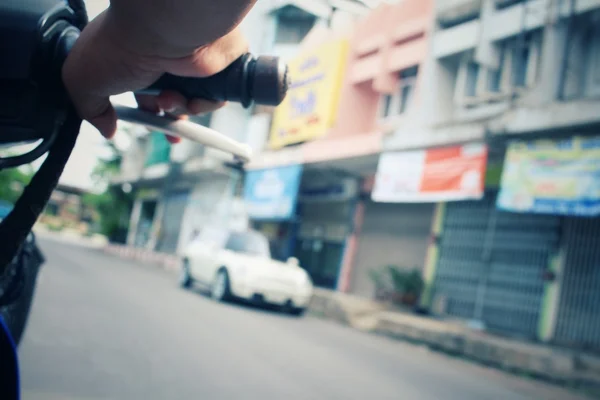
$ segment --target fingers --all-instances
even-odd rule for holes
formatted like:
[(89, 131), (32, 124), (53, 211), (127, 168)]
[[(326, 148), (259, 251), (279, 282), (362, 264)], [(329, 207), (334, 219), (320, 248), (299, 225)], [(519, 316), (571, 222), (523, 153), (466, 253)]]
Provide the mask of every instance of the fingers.
[[(187, 100), (184, 96), (177, 92), (173, 91), (162, 91), (159, 96), (143, 95), (136, 95), (136, 99), (139, 107), (147, 111), (155, 113), (164, 112), (171, 117), (181, 119), (187, 119), (189, 115), (197, 115), (204, 114), (218, 110), (226, 104), (222, 102), (216, 102), (204, 99), (197, 99)], [(170, 143), (179, 143), (181, 139), (170, 135), (165, 135)]]
[(205, 77), (213, 75), (223, 70), (242, 55), (248, 52), (248, 44), (238, 27), (225, 36), (210, 44), (198, 49), (190, 56), (180, 59), (165, 60), (165, 65), (167, 72), (175, 75), (191, 77)]
[(104, 111), (98, 114), (91, 114), (97, 116), (88, 118), (88, 120), (105, 138), (109, 139), (113, 138), (116, 132), (117, 128), (117, 118), (116, 111), (107, 99), (107, 105)]

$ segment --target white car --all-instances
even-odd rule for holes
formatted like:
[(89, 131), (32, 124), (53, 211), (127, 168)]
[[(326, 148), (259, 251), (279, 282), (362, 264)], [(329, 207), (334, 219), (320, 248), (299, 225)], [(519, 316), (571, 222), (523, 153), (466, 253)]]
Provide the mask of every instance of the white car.
[(298, 259), (290, 258), (287, 263), (271, 259), (268, 239), (257, 231), (234, 231), (204, 230), (199, 236), (192, 240), (183, 253), (180, 285), (186, 289), (196, 282), (210, 289), (211, 297), (218, 301), (238, 299), (261, 304), (278, 306), (293, 315), (303, 315), (312, 296), (313, 286), (308, 273), (298, 265)]

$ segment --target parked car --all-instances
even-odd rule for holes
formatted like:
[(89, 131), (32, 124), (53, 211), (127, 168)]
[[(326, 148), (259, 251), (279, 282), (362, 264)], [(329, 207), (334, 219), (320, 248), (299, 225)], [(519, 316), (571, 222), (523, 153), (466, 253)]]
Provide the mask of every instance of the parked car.
[(293, 315), (303, 315), (312, 295), (313, 285), (307, 272), (298, 265), (298, 260), (292, 257), (286, 262), (277, 261), (271, 258), (269, 240), (262, 234), (256, 231), (227, 231), (206, 229), (194, 238), (185, 250), (182, 259), (180, 285), (186, 289), (196, 282), (210, 289), (211, 297), (219, 302), (236, 299), (244, 300), (259, 304), (277, 306)]
[[(8, 328), (15, 343), (18, 345), (22, 338), (27, 323), (32, 302), (39, 270), (45, 259), (37, 244), (34, 233), (30, 233), (17, 255), (9, 266), (4, 280), (0, 281), (0, 315)], [(0, 222), (9, 214), (14, 205), (4, 201), (0, 201)]]

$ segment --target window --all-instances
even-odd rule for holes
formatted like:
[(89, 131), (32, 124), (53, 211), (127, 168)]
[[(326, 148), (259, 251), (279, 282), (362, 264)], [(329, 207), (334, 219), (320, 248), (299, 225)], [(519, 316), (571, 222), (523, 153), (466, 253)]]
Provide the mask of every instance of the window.
[(516, 40), (515, 49), (513, 55), (513, 82), (515, 86), (519, 87), (523, 87), (527, 86), (527, 79), (529, 63), (530, 51), (530, 47), (528, 43), (524, 43), (520, 46), (520, 40), (518, 39)]
[(498, 50), (499, 52), (498, 69), (487, 69), (487, 90), (492, 93), (498, 93), (502, 91), (502, 82), (504, 73), (505, 51), (504, 45), (500, 45)]
[(148, 153), (145, 164), (146, 167), (157, 164), (168, 163), (170, 159), (170, 151), (171, 147), (168, 141), (163, 133), (159, 132), (151, 132), (150, 134), (148, 146), (149, 146)]
[(479, 74), (480, 66), (475, 62), (472, 61), (467, 64), (466, 79), (465, 96), (474, 97), (477, 93), (477, 86)]
[(381, 101), (380, 118), (384, 119), (390, 117), (401, 115), (405, 113), (409, 107), (413, 97), (418, 71), (418, 67), (414, 66), (400, 71), (399, 76), (399, 90), (393, 95), (386, 94), (382, 96)]
[(229, 237), (226, 244), (225, 249), (238, 253), (257, 255), (270, 257), (270, 247), (268, 239), (263, 235), (257, 232), (232, 232)]
[(389, 117), (391, 112), (391, 105), (393, 100), (393, 96), (391, 95), (384, 95), (383, 98), (382, 112), (381, 113), (383, 118)]
[(403, 114), (407, 109), (412, 99), (414, 89), (418, 72), (418, 67), (416, 66), (400, 71), (400, 89), (399, 110), (399, 114)]

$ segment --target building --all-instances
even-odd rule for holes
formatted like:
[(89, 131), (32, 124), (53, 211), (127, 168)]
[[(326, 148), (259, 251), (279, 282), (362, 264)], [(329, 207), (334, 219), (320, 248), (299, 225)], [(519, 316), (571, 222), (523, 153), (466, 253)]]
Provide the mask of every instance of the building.
[[(268, 149), (250, 166), (246, 186), (253, 224), (268, 233), (281, 249), (282, 257), (293, 255), (299, 258), (318, 285), (372, 297), (374, 287), (367, 274), (371, 268), (387, 264), (421, 268), (427, 285), (421, 304), (427, 308), (436, 303), (444, 314), (475, 321), (488, 330), (542, 341), (598, 349), (600, 334), (598, 220), (597, 153), (600, 100), (597, 75), (600, 68), (599, 1), (547, 1), (465, 0), (428, 2), (407, 0), (396, 4), (383, 4), (356, 23), (346, 38), (348, 49), (335, 115), (316, 114), (333, 122), (325, 129), (309, 131), (291, 125), (279, 130), (276, 118)], [(521, 170), (548, 160), (575, 160), (588, 193), (575, 193), (572, 173), (553, 165), (540, 180), (536, 190), (526, 188)], [(261, 204), (291, 202), (293, 212), (261, 216)], [(304, 63), (326, 39), (314, 32), (305, 40)], [(297, 110), (313, 112), (307, 92), (296, 103)], [(287, 179), (289, 187), (275, 184)], [(249, 182), (262, 189), (253, 192)]]
[[(600, 298), (596, 289), (600, 283), (597, 267), (600, 259), (596, 243), (600, 221), (596, 218), (574, 216), (573, 210), (541, 210), (541, 206), (533, 205), (519, 210), (503, 196), (510, 188), (505, 186), (516, 163), (504, 155), (511, 140), (520, 139), (531, 147), (533, 139), (553, 140), (553, 149), (574, 145), (573, 136), (587, 138), (588, 148), (593, 148), (593, 136), (598, 134), (600, 119), (597, 111), (599, 106), (600, 38), (598, 24), (600, 1), (470, 1), (438, 2), (429, 68), (426, 106), (434, 117), (412, 142), (402, 139), (400, 130), (386, 144), (386, 148), (397, 149), (469, 142), (487, 142), (489, 148), (488, 179), (483, 200), (441, 204), (437, 206), (439, 220), (433, 245), (430, 271), (432, 294), (446, 297), (447, 314), (482, 321), (488, 329), (556, 343), (599, 347)], [(556, 169), (549, 177), (553, 181), (564, 179)], [(498, 170), (503, 168), (505, 172), (499, 191)], [(549, 157), (562, 157), (555, 152)]]
[[(123, 185), (135, 191), (137, 199), (131, 215), (128, 244), (171, 253), (179, 251), (186, 244), (193, 232), (208, 224), (222, 223), (244, 224), (243, 205), (238, 195), (241, 178), (240, 174), (226, 165), (231, 159), (228, 155), (191, 142), (183, 142), (171, 148), (162, 134), (155, 132), (132, 135), (133, 143), (124, 156), (121, 172), (113, 184)], [(344, 23), (343, 11), (334, 12), (329, 1), (259, 1), (240, 26), (249, 41), (250, 50), (256, 54), (274, 54), (286, 58), (293, 54), (310, 30), (324, 26)], [(258, 107), (248, 110), (236, 104), (231, 104), (210, 115), (195, 118), (195, 122), (206, 125), (239, 141), (248, 143), (255, 149), (261, 148), (266, 138), (270, 123), (272, 110)], [(343, 1), (341, 3), (354, 5), (349, 9), (351, 14), (361, 2)], [(365, 6), (358, 6), (359, 11), (366, 10)]]
[[(267, 149), (249, 165), (248, 177), (254, 177), (246, 184), (247, 204), (259, 204), (258, 211), (249, 206), (249, 214), (255, 226), (267, 233), (280, 249), (280, 257), (296, 256), (309, 272), (316, 285), (371, 296), (372, 292), (368, 276), (369, 269), (383, 263), (397, 261), (398, 257), (382, 240), (403, 235), (405, 248), (412, 252), (415, 241), (410, 233), (401, 233), (393, 221), (412, 218), (414, 209), (402, 214), (390, 213), (390, 206), (373, 204), (365, 193), (375, 173), (386, 127), (378, 117), (382, 97), (391, 97), (393, 88), (398, 84), (397, 75), (406, 70), (411, 75), (427, 54), (427, 33), (432, 12), (432, 1), (406, 1), (395, 5), (383, 4), (348, 30), (345, 26), (312, 31), (303, 44), (303, 51), (291, 63), (294, 79), (303, 86), (291, 90), (285, 103), (277, 110)], [(421, 222), (422, 244), (413, 252), (415, 265), (423, 262), (433, 206), (429, 206), (430, 217)], [(285, 190), (261, 195), (253, 192), (249, 184), (276, 182), (275, 177), (281, 182), (290, 182)], [(283, 201), (294, 204), (290, 212), (279, 214), (272, 205), (270, 214), (263, 212), (265, 204), (277, 204)], [(413, 76), (408, 74), (405, 83), (409, 91), (416, 82)], [(390, 248), (405, 254), (398, 245)]]

